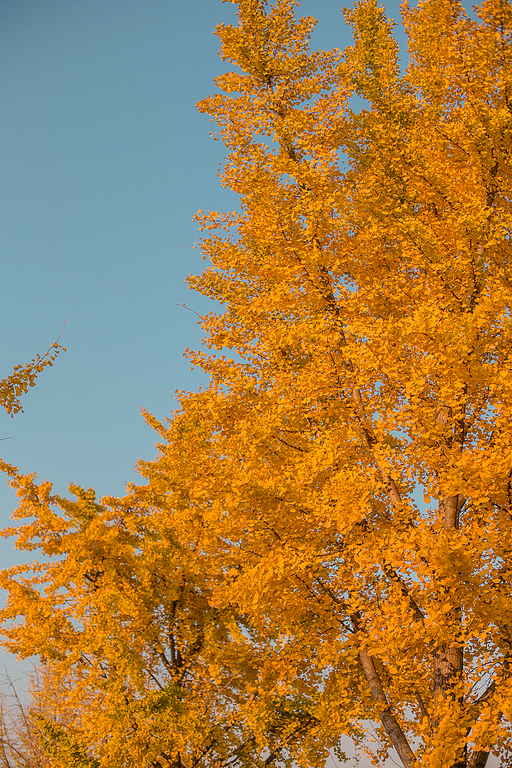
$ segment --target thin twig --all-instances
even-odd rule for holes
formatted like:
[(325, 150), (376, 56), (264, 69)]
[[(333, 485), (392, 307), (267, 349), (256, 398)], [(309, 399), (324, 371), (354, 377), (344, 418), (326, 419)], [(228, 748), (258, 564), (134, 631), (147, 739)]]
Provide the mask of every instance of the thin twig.
[(176, 306), (178, 306), (183, 307), (197, 315), (203, 322), (204, 320), (204, 316), (202, 316), (194, 310), (186, 305), (187, 304), (183, 303), (181, 304), (176, 304)]

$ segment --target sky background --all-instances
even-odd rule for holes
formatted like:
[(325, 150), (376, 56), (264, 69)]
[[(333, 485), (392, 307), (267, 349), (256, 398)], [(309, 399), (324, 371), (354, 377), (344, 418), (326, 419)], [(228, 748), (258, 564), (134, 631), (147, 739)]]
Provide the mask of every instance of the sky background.
[[(196, 315), (179, 305), (185, 303), (200, 314), (211, 309), (209, 302), (186, 288), (185, 277), (205, 266), (197, 249), (198, 229), (192, 217), (197, 210), (234, 210), (238, 197), (221, 187), (217, 173), (224, 149), (208, 135), (212, 127), (207, 116), (198, 113), (194, 104), (215, 90), (212, 79), (230, 68), (216, 56), (220, 43), (213, 33), (216, 24), (236, 22), (235, 6), (215, 0), (0, 0), (0, 253), (3, 290), (1, 296), (0, 379), (50, 346), (67, 320), (61, 342), (67, 349), (23, 399), (24, 412), (13, 419), (0, 412), (0, 438), (0, 456), (26, 473), (33, 472), (54, 482), (55, 491), (64, 495), (70, 482), (96, 489), (98, 495), (123, 493), (125, 482), (138, 480), (132, 469), (139, 458), (152, 459), (156, 437), (140, 416), (142, 406), (161, 419), (175, 408), (174, 390), (192, 390), (206, 382), (203, 372), (191, 370), (182, 350), (200, 348), (201, 338)], [(303, 0), (299, 12), (319, 19), (312, 41), (316, 48), (344, 47), (352, 41), (337, 0)], [(2, 527), (15, 507), (15, 493), (0, 480), (0, 511)], [(21, 560), (11, 540), (0, 541), (0, 557), (3, 568)], [(16, 678), (29, 666), (1, 653), (0, 662)], [(389, 15), (399, 21), (398, 2), (386, 3)]]

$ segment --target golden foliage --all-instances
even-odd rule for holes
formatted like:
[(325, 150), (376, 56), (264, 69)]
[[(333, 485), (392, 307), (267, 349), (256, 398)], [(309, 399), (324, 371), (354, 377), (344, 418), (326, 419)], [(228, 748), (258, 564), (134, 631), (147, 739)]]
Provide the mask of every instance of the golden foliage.
[(46, 366), (52, 366), (59, 352), (66, 350), (58, 343), (61, 336), (52, 345), (43, 356), (37, 355), (28, 363), (15, 366), (13, 372), (8, 376), (0, 381), (0, 406), (4, 408), (9, 415), (13, 416), (17, 413), (23, 410), (20, 400), (21, 395), (26, 393), (30, 387), (35, 386), (35, 381), (38, 376)]
[[(3, 585), (9, 589), (7, 645), (19, 654), (42, 653), (70, 682), (68, 712), (77, 710), (73, 725), (99, 765), (158, 765), (221, 766), (289, 760), (302, 765), (322, 765), (326, 748), (347, 732), (365, 749), (364, 724), (373, 719), (382, 742), (378, 760), (392, 743), (406, 768), (484, 768), (490, 749), (510, 765), (512, 603), (511, 250), (512, 9), (508, 1), (484, 0), (473, 20), (457, 1), (423, 0), (416, 9), (403, 5), (403, 21), (409, 42), (409, 65), (402, 75), (392, 23), (373, 0), (359, 0), (346, 15), (355, 43), (345, 51), (309, 52), (313, 19), (295, 19), (293, 0), (239, 0), (239, 26), (218, 26), (222, 57), (237, 68), (215, 81), (222, 92), (201, 102), (198, 109), (211, 115), (229, 152), (221, 181), (240, 195), (240, 212), (198, 214), (205, 256), (212, 264), (189, 284), (225, 307), (202, 320), (208, 347), (233, 349), (233, 359), (202, 352), (188, 354), (212, 379), (206, 391), (182, 395), (180, 411), (163, 426), (148, 417), (162, 437), (157, 458), (139, 466), (147, 484), (128, 488), (126, 499), (95, 502), (88, 491), (69, 503), (7, 467), (22, 497), (17, 515), (34, 519), (17, 530), (19, 547), (40, 548), (45, 557), (32, 576), (22, 567), (3, 573)], [(171, 639), (191, 673), (187, 680), (158, 661), (160, 650), (172, 659)], [(151, 708), (159, 689), (153, 675), (172, 693), (162, 711)], [(217, 703), (206, 715), (201, 707), (210, 698)]]

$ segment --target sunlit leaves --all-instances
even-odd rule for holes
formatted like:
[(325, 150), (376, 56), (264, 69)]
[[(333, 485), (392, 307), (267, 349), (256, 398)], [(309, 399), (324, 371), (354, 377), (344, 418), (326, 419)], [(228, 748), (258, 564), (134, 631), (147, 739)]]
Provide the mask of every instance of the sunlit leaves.
[(42, 652), (70, 689), (63, 710), (99, 764), (185, 766), (267, 765), (274, 761), (320, 766), (341, 733), (349, 733), (364, 751), (366, 722), (375, 723), (380, 761), (392, 743), (406, 767), (447, 768), (486, 764), (479, 751), (510, 755), (512, 601), (510, 595), (512, 489), (511, 364), (511, 14), (508, 2), (486, 0), (473, 20), (456, 1), (426, 0), (416, 8), (402, 7), (409, 44), (409, 65), (401, 71), (392, 23), (373, 0), (364, 0), (345, 13), (355, 39), (348, 51), (309, 52), (312, 19), (297, 20), (292, 1), (239, 0), (239, 25), (218, 27), (222, 57), (236, 68), (215, 81), (220, 91), (198, 105), (214, 119), (229, 153), (220, 179), (241, 196), (239, 212), (197, 212), (207, 269), (189, 284), (224, 307), (201, 319), (207, 350), (186, 353), (211, 376), (208, 388), (195, 394), (181, 393), (179, 410), (163, 424), (148, 416), (161, 441), (156, 459), (139, 465), (146, 484), (129, 487), (125, 499), (96, 502), (92, 494), (75, 488), (76, 502), (54, 497), (49, 487), (8, 469), (22, 496), (17, 516), (33, 518), (19, 529), (19, 545), (45, 555), (30, 575), (23, 566), (2, 575), (9, 592), (7, 642), (20, 653)]

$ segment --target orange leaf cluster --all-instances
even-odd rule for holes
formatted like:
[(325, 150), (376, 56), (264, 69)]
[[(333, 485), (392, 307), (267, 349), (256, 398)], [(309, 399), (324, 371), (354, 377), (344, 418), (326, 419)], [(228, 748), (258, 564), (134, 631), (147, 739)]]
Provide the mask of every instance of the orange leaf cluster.
[[(239, 26), (220, 26), (221, 56), (236, 68), (215, 81), (221, 92), (198, 105), (215, 120), (229, 152), (221, 181), (240, 195), (240, 212), (198, 214), (208, 269), (189, 284), (225, 307), (202, 320), (208, 348), (233, 350), (233, 359), (206, 352), (189, 354), (211, 377), (207, 390), (181, 396), (181, 409), (164, 425), (147, 416), (162, 438), (156, 459), (139, 465), (147, 484), (128, 488), (126, 498), (97, 501), (79, 488), (77, 503), (51, 497), (50, 489), (9, 469), (22, 497), (17, 515), (33, 519), (18, 529), (19, 545), (45, 555), (32, 575), (23, 566), (1, 576), (11, 595), (4, 615), (8, 647), (22, 655), (41, 653), (47, 661), (48, 681), (34, 694), (55, 768), (68, 764), (71, 735), (81, 760), (99, 765), (201, 768), (272, 764), (320, 766), (341, 733), (349, 733), (365, 751), (365, 723), (373, 720), (381, 746), (373, 757), (379, 762), (392, 744), (406, 768), (484, 768), (490, 750), (511, 761), (512, 525), (512, 271), (511, 248), (512, 6), (504, 0), (484, 0), (473, 20), (456, 0), (423, 0), (417, 8), (401, 7), (409, 45), (409, 65), (402, 75), (392, 23), (374, 0), (358, 0), (346, 15), (355, 43), (345, 51), (311, 52), (308, 43), (315, 20), (296, 18), (293, 0), (238, 0)], [(51, 729), (56, 721), (68, 740), (66, 748)]]

